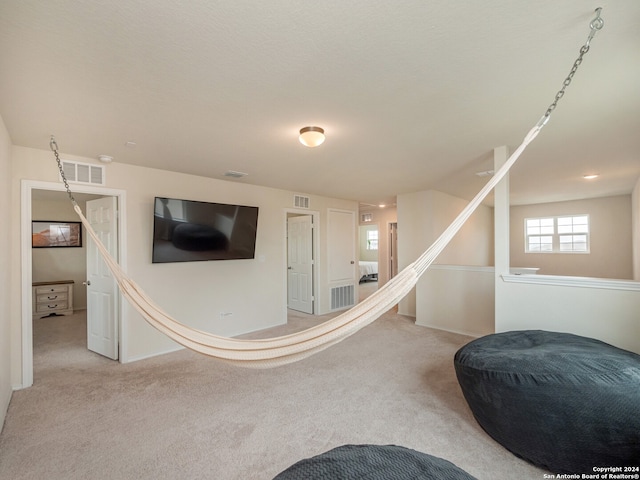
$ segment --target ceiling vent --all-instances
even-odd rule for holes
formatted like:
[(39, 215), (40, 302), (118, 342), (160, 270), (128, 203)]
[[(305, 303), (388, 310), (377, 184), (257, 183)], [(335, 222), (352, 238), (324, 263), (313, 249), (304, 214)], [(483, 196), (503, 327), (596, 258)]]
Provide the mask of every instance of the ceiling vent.
[(228, 177), (237, 178), (241, 178), (246, 176), (249, 174), (242, 172), (229, 170), (224, 173), (224, 176)]
[(105, 167), (100, 165), (94, 165), (85, 163), (66, 161), (62, 161), (62, 168), (66, 178), (69, 183), (92, 185), (99, 185), (103, 186), (106, 184), (105, 177)]
[(294, 205), (296, 208), (300, 208), (307, 209), (310, 207), (310, 198), (306, 196), (298, 195), (294, 195)]

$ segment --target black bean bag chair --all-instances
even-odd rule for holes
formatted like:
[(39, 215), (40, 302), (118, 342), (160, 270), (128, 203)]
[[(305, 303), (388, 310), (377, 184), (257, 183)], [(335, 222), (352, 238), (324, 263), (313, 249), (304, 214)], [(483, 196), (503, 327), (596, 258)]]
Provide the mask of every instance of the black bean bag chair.
[(635, 466), (640, 464), (640, 356), (594, 339), (569, 334), (544, 331), (515, 331), (484, 336), (460, 348), (453, 359), (456, 375), (464, 396), (476, 420), (489, 435), (517, 456), (554, 473), (593, 474), (593, 466)]
[(276, 476), (274, 480), (409, 480), (475, 480), (475, 478), (452, 463), (437, 457), (395, 445), (344, 445), (319, 455), (298, 462)]

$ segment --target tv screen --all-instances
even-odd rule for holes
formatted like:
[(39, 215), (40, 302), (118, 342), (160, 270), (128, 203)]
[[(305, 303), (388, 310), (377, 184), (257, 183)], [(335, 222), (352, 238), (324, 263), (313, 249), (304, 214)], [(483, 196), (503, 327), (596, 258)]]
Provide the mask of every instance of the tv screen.
[(154, 206), (154, 219), (152, 263), (159, 263), (241, 259), (254, 259), (257, 229), (258, 207), (203, 202), (159, 197), (155, 197)]

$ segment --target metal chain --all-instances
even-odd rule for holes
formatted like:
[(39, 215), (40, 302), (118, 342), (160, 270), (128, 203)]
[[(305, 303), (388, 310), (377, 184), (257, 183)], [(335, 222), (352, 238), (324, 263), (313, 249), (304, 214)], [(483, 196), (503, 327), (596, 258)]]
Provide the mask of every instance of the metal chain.
[(590, 43), (597, 31), (603, 28), (604, 24), (604, 20), (600, 16), (600, 12), (603, 8), (598, 8), (596, 11), (597, 16), (590, 24), (591, 31), (585, 44), (580, 49), (578, 58), (575, 61), (568, 75), (565, 79), (562, 87), (555, 96), (554, 100), (549, 106), (540, 122), (541, 124), (545, 124), (548, 120), (551, 114), (555, 109), (560, 99), (564, 96), (566, 88), (569, 86), (578, 68), (582, 62), (584, 55), (590, 50)]
[(51, 149), (54, 153), (59, 171), (64, 185), (67, 193), (73, 205), (77, 206), (76, 200), (74, 198), (70, 188), (62, 166), (58, 151), (58, 146), (55, 138), (51, 135), (50, 146)]
[(566, 88), (569, 86), (578, 68), (582, 62), (584, 56), (589, 50), (589, 46), (585, 44), (580, 48), (580, 54), (577, 59), (576, 59), (570, 72), (564, 81), (562, 87), (556, 94), (554, 100), (547, 109), (544, 115), (545, 117), (549, 117), (553, 111), (557, 106), (559, 100), (564, 96)]

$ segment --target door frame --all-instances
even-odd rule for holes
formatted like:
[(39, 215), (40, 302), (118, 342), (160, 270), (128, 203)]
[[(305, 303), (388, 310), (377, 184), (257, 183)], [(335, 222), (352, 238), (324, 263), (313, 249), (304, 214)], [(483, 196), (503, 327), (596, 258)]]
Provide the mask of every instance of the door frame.
[(319, 269), (320, 271), (319, 252), (320, 224), (320, 212), (314, 211), (304, 209), (284, 208), (284, 220), (283, 224), (284, 236), (284, 266), (283, 264), (285, 319), (286, 324), (288, 305), (288, 242), (287, 221), (290, 216), (307, 215), (312, 216), (313, 227), (312, 232), (312, 246), (313, 264), (312, 285), (313, 307), (313, 315), (319, 315), (320, 296), (319, 281)]
[[(26, 388), (33, 385), (33, 341), (32, 318), (32, 246), (31, 242), (32, 230), (31, 224), (32, 218), (32, 190), (67, 191), (62, 183), (28, 180), (21, 180), (21, 208), (20, 212), (21, 230), (21, 298), (22, 330), (21, 340), (22, 376), (21, 388)], [(122, 267), (126, 269), (126, 216), (126, 191), (97, 186), (74, 184), (72, 192), (116, 197), (118, 204), (118, 228), (119, 262)], [(118, 312), (119, 324), (118, 326), (120, 349), (125, 351), (126, 340), (122, 326), (126, 323), (125, 312), (122, 301), (118, 301)], [(119, 362), (126, 363), (121, 352)]]
[[(398, 249), (397, 240), (398, 222), (397, 221), (393, 222), (388, 222), (387, 225), (388, 247), (387, 255), (389, 260), (388, 265), (388, 270), (387, 281), (389, 281), (393, 278), (399, 273), (398, 260)], [(395, 228), (395, 239), (392, 238)]]

